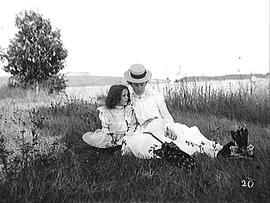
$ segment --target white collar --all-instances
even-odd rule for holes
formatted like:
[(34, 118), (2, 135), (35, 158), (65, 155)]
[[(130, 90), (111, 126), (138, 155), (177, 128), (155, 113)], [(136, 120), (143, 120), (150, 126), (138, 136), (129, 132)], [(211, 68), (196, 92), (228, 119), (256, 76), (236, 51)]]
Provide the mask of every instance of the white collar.
[(131, 93), (134, 98), (138, 98), (139, 99), (147, 97), (150, 93), (150, 88), (149, 90), (147, 86), (145, 90), (145, 91), (142, 95), (138, 95), (134, 92), (132, 88), (131, 89)]

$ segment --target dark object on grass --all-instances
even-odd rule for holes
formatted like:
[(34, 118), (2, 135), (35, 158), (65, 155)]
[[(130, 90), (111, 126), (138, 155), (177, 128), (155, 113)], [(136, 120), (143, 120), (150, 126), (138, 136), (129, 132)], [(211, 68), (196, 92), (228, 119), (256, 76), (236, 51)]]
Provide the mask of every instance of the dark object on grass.
[(218, 158), (223, 157), (223, 158), (242, 159), (252, 159), (256, 158), (254, 154), (254, 146), (250, 144), (249, 146), (248, 143), (248, 129), (244, 128), (241, 128), (235, 131), (231, 131), (231, 134), (233, 141), (232, 141), (228, 143), (218, 152), (217, 156)]
[(226, 158), (230, 157), (231, 153), (231, 149), (229, 149), (233, 146), (235, 146), (235, 143), (232, 141), (230, 141), (230, 142), (223, 146), (223, 148), (217, 153), (217, 157), (220, 158)]
[(199, 169), (199, 165), (197, 163), (191, 156), (180, 149), (176, 144), (172, 142), (168, 143), (169, 142), (163, 142), (155, 136), (150, 132), (143, 132), (152, 136), (161, 143), (162, 143), (161, 148), (156, 150), (154, 149), (153, 151), (154, 155), (155, 155), (159, 157), (167, 162), (172, 165), (184, 170), (184, 171), (189, 173), (197, 171)]
[(242, 149), (247, 149), (248, 141), (248, 130), (243, 128), (239, 129), (235, 131), (237, 132), (231, 131), (231, 135), (233, 139), (236, 143), (237, 146)]
[(120, 153), (121, 151), (122, 145), (117, 145), (112, 147), (106, 148), (97, 148), (95, 147), (94, 151), (95, 150), (97, 154), (114, 154), (118, 152)]

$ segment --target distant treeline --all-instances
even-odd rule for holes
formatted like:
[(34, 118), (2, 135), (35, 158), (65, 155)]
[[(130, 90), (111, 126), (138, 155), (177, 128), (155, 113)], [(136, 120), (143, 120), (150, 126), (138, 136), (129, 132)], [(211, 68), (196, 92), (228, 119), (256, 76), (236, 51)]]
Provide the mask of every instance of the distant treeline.
[(251, 79), (251, 77), (260, 78), (265, 78), (265, 79), (269, 78), (269, 73), (265, 74), (232, 74), (220, 76), (198, 76), (184, 77), (180, 79), (177, 79), (176, 82), (183, 81), (201, 81), (218, 80), (236, 80)]

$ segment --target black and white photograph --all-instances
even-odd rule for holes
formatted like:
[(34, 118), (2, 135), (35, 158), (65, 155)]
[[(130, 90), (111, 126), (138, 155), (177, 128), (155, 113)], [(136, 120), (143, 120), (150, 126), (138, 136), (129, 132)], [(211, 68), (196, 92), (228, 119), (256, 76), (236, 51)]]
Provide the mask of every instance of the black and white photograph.
[(0, 202), (182, 202), (270, 202), (270, 25), (270, 0), (79, 0), (10, 0), (1, 2), (0, 11)]

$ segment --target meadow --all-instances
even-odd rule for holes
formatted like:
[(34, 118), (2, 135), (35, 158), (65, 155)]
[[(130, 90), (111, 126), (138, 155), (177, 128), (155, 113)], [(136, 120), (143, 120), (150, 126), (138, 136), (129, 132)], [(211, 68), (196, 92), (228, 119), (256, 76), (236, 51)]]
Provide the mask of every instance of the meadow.
[[(129, 156), (121, 156), (115, 149), (107, 150), (96, 150), (82, 142), (81, 136), (86, 132), (95, 130), (101, 127), (96, 108), (103, 103), (103, 95), (92, 100), (90, 95), (77, 95), (70, 93), (55, 95), (49, 95), (44, 92), (35, 93), (29, 90), (9, 89), (3, 85), (0, 90), (0, 202), (269, 202), (270, 196), (270, 100), (266, 86), (256, 83), (238, 81), (229, 88), (217, 88), (214, 84), (183, 81), (172, 85), (160, 85), (154, 86), (165, 95), (167, 105), (176, 122), (184, 123), (189, 126), (196, 125), (206, 137), (224, 144), (231, 140), (230, 131), (242, 126), (248, 127), (249, 133), (249, 142), (255, 146), (256, 159), (237, 160), (219, 159), (212, 159), (202, 154), (195, 157), (201, 167), (201, 171), (191, 174), (186, 174), (181, 170), (168, 164), (160, 159), (144, 160)], [(104, 94), (107, 90), (102, 90), (99, 94)]]

